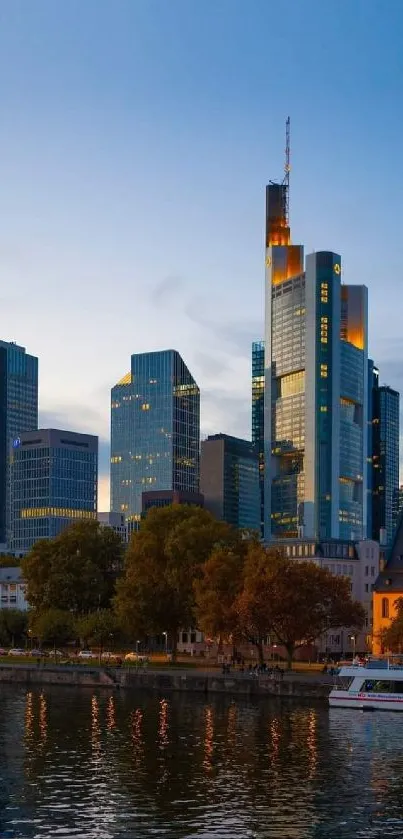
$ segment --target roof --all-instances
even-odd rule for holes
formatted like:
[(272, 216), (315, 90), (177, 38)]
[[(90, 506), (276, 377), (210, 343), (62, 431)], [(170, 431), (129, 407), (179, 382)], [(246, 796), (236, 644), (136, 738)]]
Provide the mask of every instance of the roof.
[(9, 582), (15, 583), (22, 582), (23, 578), (22, 575), (22, 571), (20, 567), (4, 567), (0, 569), (0, 583)]
[(374, 586), (374, 590), (378, 592), (387, 591), (403, 592), (403, 509), (399, 516), (391, 547), (385, 568), (380, 574), (377, 579)]

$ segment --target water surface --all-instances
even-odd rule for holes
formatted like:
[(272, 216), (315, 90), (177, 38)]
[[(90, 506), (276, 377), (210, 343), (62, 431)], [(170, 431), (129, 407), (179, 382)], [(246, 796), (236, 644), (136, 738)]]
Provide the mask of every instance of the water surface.
[(168, 839), (363, 839), (401, 839), (403, 835), (403, 714), (383, 713), (366, 714), (350, 710), (328, 710), (326, 706), (279, 704), (275, 699), (246, 702), (181, 695), (160, 697), (139, 693), (94, 692), (88, 689), (51, 688), (29, 691), (9, 686), (0, 688), (0, 836), (40, 838), (77, 837), (88, 839), (145, 839), (152, 836)]

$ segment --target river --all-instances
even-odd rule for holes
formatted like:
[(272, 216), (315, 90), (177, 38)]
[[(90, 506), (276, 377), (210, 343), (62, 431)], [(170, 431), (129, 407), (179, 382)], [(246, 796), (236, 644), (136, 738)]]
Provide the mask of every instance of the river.
[(115, 839), (151, 839), (328, 839), (400, 839), (403, 835), (403, 714), (330, 710), (323, 704), (312, 705), (289, 704), (267, 699), (249, 702), (182, 694), (160, 697), (136, 693), (93, 692), (89, 689), (49, 688), (41, 692), (2, 686), (0, 690), (0, 837)]

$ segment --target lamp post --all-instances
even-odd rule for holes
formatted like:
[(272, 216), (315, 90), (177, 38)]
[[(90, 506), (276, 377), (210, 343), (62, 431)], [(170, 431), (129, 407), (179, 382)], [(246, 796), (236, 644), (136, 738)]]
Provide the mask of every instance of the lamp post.
[(29, 643), (30, 648), (32, 651), (32, 629), (28, 629)]
[(166, 657), (168, 654), (168, 633), (165, 631), (162, 633), (165, 638), (165, 651)]
[(351, 635), (350, 638), (352, 642), (353, 650), (353, 661), (354, 663), (355, 656), (355, 652), (356, 640), (355, 635)]
[(138, 657), (139, 651), (139, 645), (140, 641), (138, 639), (136, 642), (136, 653)]

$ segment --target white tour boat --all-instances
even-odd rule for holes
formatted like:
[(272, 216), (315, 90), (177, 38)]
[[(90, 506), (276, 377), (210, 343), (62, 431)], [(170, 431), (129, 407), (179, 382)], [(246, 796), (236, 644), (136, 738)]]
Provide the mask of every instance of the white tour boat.
[[(401, 663), (394, 663), (392, 659), (369, 659), (365, 665), (354, 664), (341, 667), (337, 677), (338, 682), (334, 686), (329, 696), (329, 703), (331, 707), (346, 708), (357, 708), (361, 710), (384, 710), (403, 711), (403, 667)], [(397, 660), (403, 661), (400, 655)]]

